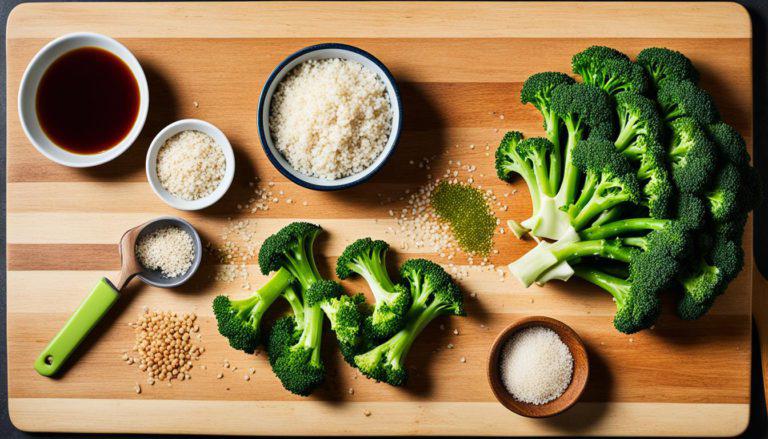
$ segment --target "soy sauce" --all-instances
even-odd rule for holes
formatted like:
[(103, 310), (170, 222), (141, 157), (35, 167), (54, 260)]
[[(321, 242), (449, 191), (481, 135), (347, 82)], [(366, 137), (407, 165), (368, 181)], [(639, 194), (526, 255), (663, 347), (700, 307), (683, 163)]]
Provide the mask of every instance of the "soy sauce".
[(108, 51), (94, 47), (86, 47), (67, 52), (52, 63), (42, 76), (36, 94), (36, 112), (42, 129), (49, 139), (62, 148), (73, 153), (84, 154), (96, 154), (112, 148), (123, 140), (131, 130), (138, 116), (140, 95), (138, 84), (130, 69), (120, 58)]

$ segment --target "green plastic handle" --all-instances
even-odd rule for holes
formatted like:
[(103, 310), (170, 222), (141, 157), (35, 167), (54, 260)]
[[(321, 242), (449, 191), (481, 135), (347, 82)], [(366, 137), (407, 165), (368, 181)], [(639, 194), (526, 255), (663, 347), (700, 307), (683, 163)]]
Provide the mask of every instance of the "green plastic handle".
[(52, 376), (57, 372), (79, 345), (118, 299), (119, 293), (106, 278), (102, 278), (65, 324), (64, 326), (43, 351), (36, 360), (34, 366), (36, 371), (43, 376)]

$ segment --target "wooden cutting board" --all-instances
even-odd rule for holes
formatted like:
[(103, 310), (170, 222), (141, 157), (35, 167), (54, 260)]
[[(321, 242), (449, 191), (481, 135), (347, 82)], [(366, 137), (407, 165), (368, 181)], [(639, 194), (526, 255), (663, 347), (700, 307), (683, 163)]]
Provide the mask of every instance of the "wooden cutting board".
[[(33, 371), (33, 360), (102, 274), (113, 277), (119, 265), (116, 244), (124, 230), (160, 215), (180, 215), (196, 225), (205, 239), (219, 246), (229, 221), (249, 220), (261, 239), (293, 219), (317, 220), (327, 231), (321, 244), (325, 274), (347, 242), (368, 235), (392, 241), (397, 260), (419, 255), (448, 263), (441, 256), (401, 246), (394, 220), (387, 211), (404, 207), (397, 197), (424, 184), (426, 171), (415, 164), (432, 155), (432, 172), (442, 172), (452, 159), (476, 166), (475, 182), (494, 191), (509, 208), (498, 213), (501, 220), (526, 218), (531, 206), (522, 184), (503, 184), (493, 175), (492, 152), (505, 130), (515, 128), (531, 136), (543, 134), (537, 110), (519, 103), (520, 86), (529, 74), (544, 70), (569, 71), (570, 56), (593, 43), (613, 46), (633, 56), (646, 46), (666, 46), (686, 52), (702, 72), (702, 86), (713, 93), (723, 116), (751, 141), (752, 119), (751, 24), (746, 10), (731, 3), (277, 3), (109, 3), (27, 4), (17, 7), (9, 18), (7, 38), (8, 373), (10, 418), (23, 430), (50, 431), (306, 435), (736, 435), (748, 424), (750, 392), (752, 260), (706, 318), (687, 324), (666, 313), (653, 329), (630, 337), (617, 333), (610, 324), (614, 307), (607, 295), (578, 281), (525, 290), (509, 277), (502, 283), (496, 273), (474, 269), (464, 281), (469, 317), (445, 319), (432, 325), (419, 340), (408, 362), (416, 370), (408, 387), (399, 390), (367, 380), (329, 354), (330, 384), (309, 398), (295, 397), (282, 389), (263, 358), (232, 351), (216, 332), (209, 305), (216, 293), (244, 294), (239, 282), (215, 281), (216, 260), (208, 256), (196, 281), (173, 292), (134, 283), (60, 379), (43, 378)], [(354, 44), (378, 56), (391, 70), (402, 88), (406, 126), (397, 154), (373, 180), (360, 187), (338, 193), (311, 192), (288, 182), (273, 169), (260, 147), (255, 122), (258, 95), (268, 74), (284, 57), (307, 45), (331, 41)], [(29, 60), (50, 39), (74, 31), (95, 31), (117, 38), (134, 52), (146, 71), (152, 100), (144, 132), (127, 154), (106, 165), (85, 171), (56, 165), (37, 153), (23, 134), (15, 108), (20, 79)], [(494, 400), (485, 377), (487, 351), (495, 335), (516, 318), (545, 314), (565, 321), (587, 342), (593, 373), (582, 401), (567, 413), (552, 419), (532, 420), (513, 415)], [(213, 122), (229, 136), (238, 157), (236, 180), (227, 197), (210, 210), (194, 213), (177, 212), (156, 199), (146, 181), (143, 162), (149, 141), (166, 124), (188, 116)], [(147, 386), (143, 374), (120, 359), (133, 344), (132, 322), (144, 306), (199, 314), (205, 353), (190, 382)], [(282, 200), (263, 213), (238, 213), (237, 205), (248, 199), (256, 175)], [(492, 263), (504, 267), (532, 245), (498, 234)], [(261, 279), (252, 260), (247, 269), (255, 286)], [(751, 256), (751, 224), (743, 241)], [(247, 383), (242, 376), (251, 366), (256, 370)], [(239, 370), (224, 369), (225, 358)]]

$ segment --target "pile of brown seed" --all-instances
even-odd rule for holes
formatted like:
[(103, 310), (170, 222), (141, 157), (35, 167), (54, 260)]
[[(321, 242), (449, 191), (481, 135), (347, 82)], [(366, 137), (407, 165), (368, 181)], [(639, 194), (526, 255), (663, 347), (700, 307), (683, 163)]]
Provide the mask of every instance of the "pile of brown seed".
[(196, 323), (196, 314), (179, 314), (169, 311), (156, 311), (145, 309), (136, 322), (131, 324), (135, 332), (135, 344), (132, 348), (138, 357), (130, 357), (127, 352), (123, 354), (123, 359), (129, 364), (138, 364), (139, 370), (147, 372), (147, 383), (153, 385), (155, 380), (168, 381), (175, 379), (182, 381), (191, 379), (190, 372), (193, 366), (193, 361), (197, 361), (206, 348), (196, 344), (194, 340), (200, 340), (198, 333), (199, 327)]

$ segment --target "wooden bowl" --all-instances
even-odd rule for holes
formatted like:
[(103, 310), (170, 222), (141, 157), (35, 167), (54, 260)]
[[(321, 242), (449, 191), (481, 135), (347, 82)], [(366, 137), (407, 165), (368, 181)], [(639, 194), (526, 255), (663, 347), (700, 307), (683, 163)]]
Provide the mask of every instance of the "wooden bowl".
[[(589, 375), (589, 364), (585, 347), (581, 339), (575, 331), (563, 322), (545, 316), (533, 316), (524, 318), (515, 322), (509, 326), (498, 335), (492, 346), (488, 361), (488, 378), (492, 391), (501, 404), (516, 414), (528, 417), (537, 418), (554, 416), (566, 410), (575, 404), (583, 392)], [(571, 352), (573, 359), (573, 373), (571, 382), (563, 394), (556, 399), (544, 404), (538, 405), (518, 401), (507, 391), (502, 382), (500, 371), (500, 355), (507, 340), (516, 332), (523, 328), (539, 326), (551, 329), (556, 333)]]

